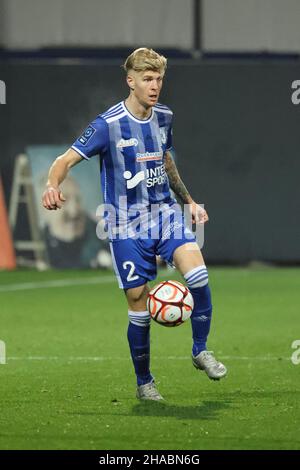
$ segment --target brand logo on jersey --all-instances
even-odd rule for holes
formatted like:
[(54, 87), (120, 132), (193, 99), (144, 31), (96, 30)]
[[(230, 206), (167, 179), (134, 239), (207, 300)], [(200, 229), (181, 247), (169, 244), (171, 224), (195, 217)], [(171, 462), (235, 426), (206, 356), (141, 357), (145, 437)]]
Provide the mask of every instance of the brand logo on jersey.
[(117, 148), (121, 148), (133, 146), (137, 146), (138, 144), (138, 140), (135, 138), (131, 138), (127, 140), (123, 139), (120, 139), (117, 144)]
[(137, 153), (136, 156), (136, 161), (138, 162), (149, 161), (162, 160), (163, 156), (163, 152), (161, 151), (157, 152), (153, 152)]
[(143, 170), (139, 172), (132, 177), (132, 173), (129, 171), (125, 171), (123, 174), (123, 175), (126, 180), (128, 190), (129, 189), (131, 189), (138, 185), (139, 183), (145, 179), (145, 174)]
[(130, 171), (126, 171), (122, 174), (126, 180), (127, 189), (131, 189), (135, 187), (142, 181), (146, 179), (146, 184), (148, 188), (156, 185), (156, 184), (160, 185), (166, 183), (166, 174), (164, 164), (160, 166), (140, 171), (133, 176)]
[(162, 144), (166, 144), (167, 140), (166, 131), (164, 127), (162, 127), (160, 128), (160, 132), (161, 140)]
[(81, 144), (86, 145), (91, 138), (94, 134), (96, 131), (96, 130), (93, 126), (89, 125), (80, 138), (78, 139)]

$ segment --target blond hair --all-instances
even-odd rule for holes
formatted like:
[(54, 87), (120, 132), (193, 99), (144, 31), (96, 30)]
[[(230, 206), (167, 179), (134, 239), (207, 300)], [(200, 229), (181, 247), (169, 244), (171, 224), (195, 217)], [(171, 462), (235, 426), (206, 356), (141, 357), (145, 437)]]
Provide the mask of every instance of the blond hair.
[(164, 56), (159, 54), (152, 49), (143, 47), (135, 50), (128, 56), (123, 66), (124, 70), (128, 73), (130, 69), (139, 72), (143, 72), (147, 70), (156, 71), (163, 73), (165, 72), (167, 65), (167, 60)]

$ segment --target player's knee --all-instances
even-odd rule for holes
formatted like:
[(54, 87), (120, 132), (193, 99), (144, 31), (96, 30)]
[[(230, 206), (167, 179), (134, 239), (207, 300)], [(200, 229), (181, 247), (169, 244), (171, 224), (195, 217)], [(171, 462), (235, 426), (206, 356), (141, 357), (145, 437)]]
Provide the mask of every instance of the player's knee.
[(129, 306), (134, 310), (136, 308), (141, 308), (144, 310), (146, 307), (146, 303), (149, 289), (147, 285), (143, 285), (135, 288), (127, 289), (126, 291), (126, 295)]
[(203, 287), (207, 285), (209, 280), (208, 277), (208, 272), (206, 267), (203, 263), (203, 265), (199, 265), (198, 267), (194, 268), (185, 274), (184, 277), (187, 283), (188, 287), (192, 288)]

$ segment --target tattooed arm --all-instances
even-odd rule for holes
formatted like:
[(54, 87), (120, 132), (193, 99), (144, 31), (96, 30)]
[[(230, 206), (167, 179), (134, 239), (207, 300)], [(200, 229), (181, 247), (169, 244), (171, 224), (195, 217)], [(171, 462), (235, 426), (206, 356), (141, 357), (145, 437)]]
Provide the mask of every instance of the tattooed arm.
[(166, 151), (165, 156), (165, 169), (168, 176), (169, 182), (171, 188), (174, 192), (181, 200), (185, 204), (189, 204), (192, 217), (192, 221), (195, 223), (204, 223), (208, 220), (208, 216), (205, 210), (193, 200), (187, 189), (182, 181), (175, 163), (171, 154), (169, 151)]
[(168, 176), (170, 186), (176, 195), (180, 198), (183, 203), (188, 204), (193, 202), (193, 200), (184, 184), (181, 179), (177, 168), (172, 156), (170, 152), (166, 150), (165, 157), (165, 169)]

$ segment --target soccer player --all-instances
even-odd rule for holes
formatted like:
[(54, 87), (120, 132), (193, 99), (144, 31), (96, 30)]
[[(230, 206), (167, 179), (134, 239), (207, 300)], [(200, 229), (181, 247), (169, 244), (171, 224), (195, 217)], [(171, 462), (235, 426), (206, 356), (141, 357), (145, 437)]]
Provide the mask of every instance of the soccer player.
[[(203, 224), (209, 220), (205, 210), (193, 200), (180, 177), (172, 156), (172, 111), (166, 106), (158, 102), (167, 63), (166, 58), (149, 48), (139, 48), (132, 52), (126, 60), (124, 66), (129, 93), (127, 98), (96, 117), (68, 151), (56, 159), (50, 169), (47, 186), (43, 196), (43, 206), (49, 210), (61, 209), (65, 200), (60, 189), (60, 185), (71, 167), (96, 155), (100, 155), (103, 198), (107, 208), (105, 215), (114, 267), (120, 288), (124, 289), (128, 304), (129, 325), (127, 334), (132, 359), (137, 379), (137, 398), (145, 400), (162, 400), (150, 370), (150, 316), (146, 304), (149, 289), (148, 282), (156, 277), (156, 254), (177, 268), (185, 279), (195, 302), (191, 318), (193, 342), (192, 363), (198, 369), (204, 371), (210, 379), (219, 380), (227, 374), (226, 366), (216, 360), (212, 352), (207, 350), (207, 338), (209, 333), (212, 313), (211, 297), (206, 266), (201, 252), (195, 239), (187, 229), (181, 211), (178, 219), (178, 205), (171, 195), (170, 188), (183, 203), (189, 205), (193, 223)], [(180, 237), (174, 235), (178, 228), (183, 228)], [(160, 209), (153, 214), (152, 207)]]

